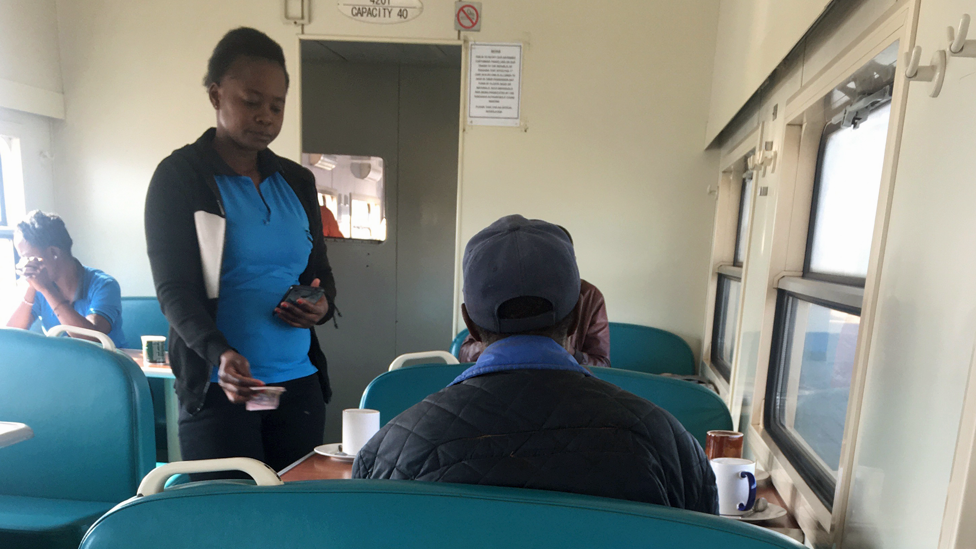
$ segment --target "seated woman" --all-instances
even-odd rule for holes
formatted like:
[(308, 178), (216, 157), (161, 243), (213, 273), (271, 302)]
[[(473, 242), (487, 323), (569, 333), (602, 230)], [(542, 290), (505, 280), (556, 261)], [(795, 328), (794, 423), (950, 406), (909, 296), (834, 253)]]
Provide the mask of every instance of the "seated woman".
[(118, 348), (126, 347), (122, 327), (120, 286), (115, 279), (101, 271), (84, 266), (71, 255), (72, 241), (61, 217), (35, 210), (16, 226), (14, 244), (21, 259), (19, 266), (22, 277), (28, 284), (24, 295), (7, 322), (7, 327), (28, 329), (39, 316), (45, 330), (63, 324), (107, 333)]

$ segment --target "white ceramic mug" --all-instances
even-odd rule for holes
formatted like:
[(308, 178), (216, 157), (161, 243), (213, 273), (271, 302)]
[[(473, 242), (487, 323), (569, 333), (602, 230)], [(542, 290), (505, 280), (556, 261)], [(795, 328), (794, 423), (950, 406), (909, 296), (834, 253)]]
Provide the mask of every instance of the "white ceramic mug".
[(743, 515), (751, 511), (755, 503), (756, 497), (755, 462), (751, 460), (739, 458), (717, 458), (709, 461), (715, 474), (718, 491), (719, 511), (720, 515)]
[(343, 413), (342, 432), (342, 452), (355, 456), (380, 428), (380, 411), (368, 409), (344, 409)]

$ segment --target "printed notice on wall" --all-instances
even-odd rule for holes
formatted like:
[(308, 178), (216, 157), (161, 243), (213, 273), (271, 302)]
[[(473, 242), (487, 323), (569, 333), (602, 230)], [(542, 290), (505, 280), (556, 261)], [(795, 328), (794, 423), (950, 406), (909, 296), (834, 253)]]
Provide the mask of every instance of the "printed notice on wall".
[(470, 54), (468, 112), (468, 123), (474, 125), (516, 126), (520, 125), (520, 109), (522, 44), (486, 43), (471, 43)]

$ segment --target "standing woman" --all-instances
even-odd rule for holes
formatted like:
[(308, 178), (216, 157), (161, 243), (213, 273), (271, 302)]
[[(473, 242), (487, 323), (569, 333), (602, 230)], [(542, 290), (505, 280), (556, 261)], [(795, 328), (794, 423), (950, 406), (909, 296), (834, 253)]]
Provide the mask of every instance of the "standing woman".
[[(326, 250), (313, 174), (267, 149), (280, 132), (289, 80), (281, 47), (266, 35), (252, 28), (239, 28), (225, 34), (212, 53), (204, 83), (216, 113), (216, 124), (194, 143), (177, 150), (159, 164), (149, 186), (144, 214), (148, 253), (160, 305), (171, 326), (169, 351), (180, 405), (179, 434), (182, 457), (187, 460), (242, 456), (259, 459), (278, 471), (310, 451), (323, 440), (325, 405), (331, 395), (326, 362), (313, 328), (333, 317), (336, 289)], [(277, 410), (247, 411), (244, 404), (264, 385), (285, 387)], [(280, 300), (294, 283), (322, 287), (326, 295), (317, 302), (284, 303)]]

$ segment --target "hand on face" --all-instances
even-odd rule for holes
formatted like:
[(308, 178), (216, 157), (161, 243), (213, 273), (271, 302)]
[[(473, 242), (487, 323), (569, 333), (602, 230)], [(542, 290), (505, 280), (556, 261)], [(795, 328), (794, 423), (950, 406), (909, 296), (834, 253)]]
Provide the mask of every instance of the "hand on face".
[(36, 257), (23, 257), (18, 264), (18, 269), (20, 273), (27, 281), (31, 287), (40, 292), (50, 288), (54, 285), (50, 270), (42, 258)]
[[(312, 303), (300, 298), (296, 303), (281, 302), (275, 310), (275, 314), (284, 322), (296, 328), (310, 328), (318, 323), (327, 313), (329, 309), (329, 305), (327, 300), (324, 296), (314, 303)], [(320, 280), (316, 278), (310, 286), (317, 287), (320, 285)]]

